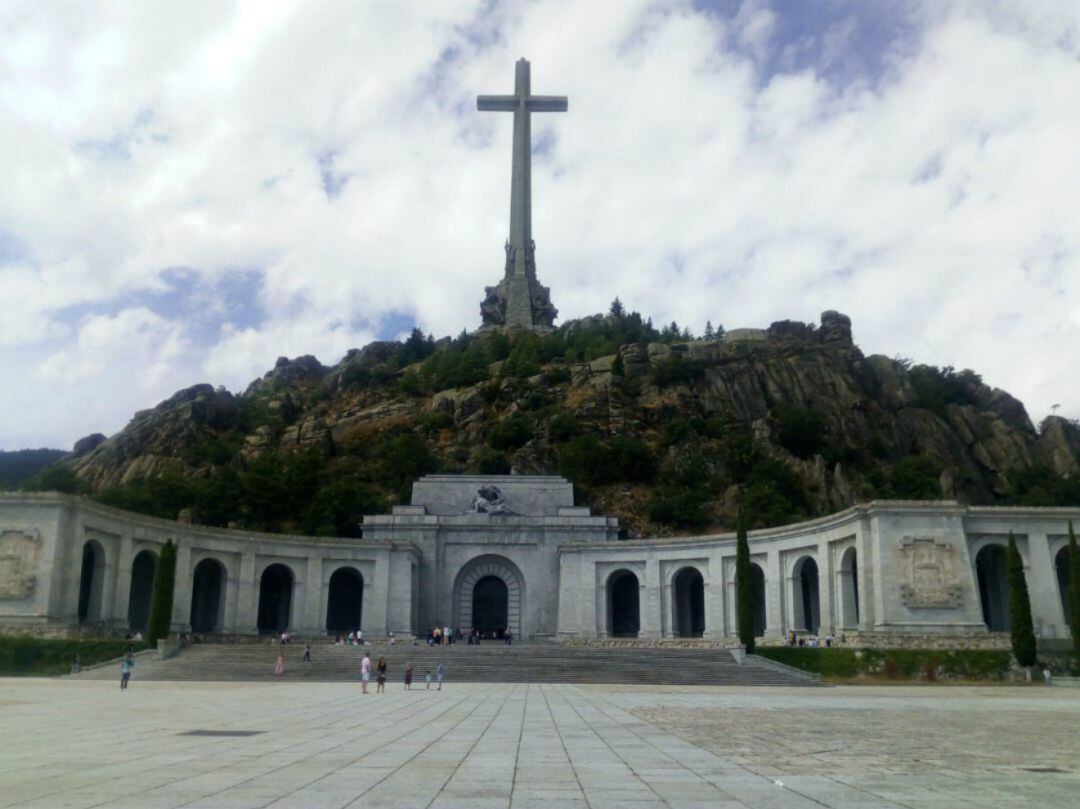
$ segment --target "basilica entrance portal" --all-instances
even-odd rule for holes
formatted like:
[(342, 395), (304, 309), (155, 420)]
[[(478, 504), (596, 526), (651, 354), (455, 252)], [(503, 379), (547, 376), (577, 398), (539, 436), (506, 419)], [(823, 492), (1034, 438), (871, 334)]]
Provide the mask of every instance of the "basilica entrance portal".
[(508, 627), (516, 638), (522, 636), (521, 619), (524, 596), (523, 578), (515, 565), (504, 557), (488, 555), (479, 557), (464, 565), (456, 578), (454, 589), (454, 613), (452, 617), (453, 625), (460, 628), (467, 635), (471, 629), (478, 629), (485, 637), (501, 637)]

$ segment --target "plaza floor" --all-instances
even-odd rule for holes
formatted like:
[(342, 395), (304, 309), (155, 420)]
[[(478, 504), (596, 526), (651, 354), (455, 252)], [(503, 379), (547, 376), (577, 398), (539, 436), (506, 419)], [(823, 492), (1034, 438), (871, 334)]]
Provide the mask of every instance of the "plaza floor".
[(133, 683), (128, 693), (107, 682), (0, 679), (0, 807), (149, 807), (370, 807), (495, 808), (800, 807), (946, 809), (953, 807), (1075, 807), (1080, 805), (1080, 689), (1020, 687), (842, 687), (826, 689), (449, 684), (442, 692), (389, 686), (386, 694), (363, 696), (353, 684)]

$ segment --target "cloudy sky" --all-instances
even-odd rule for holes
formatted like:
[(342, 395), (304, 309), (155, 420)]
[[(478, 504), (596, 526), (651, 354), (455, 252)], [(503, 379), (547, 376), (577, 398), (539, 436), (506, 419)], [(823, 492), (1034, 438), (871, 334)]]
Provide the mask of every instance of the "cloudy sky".
[(1080, 5), (1075, 0), (953, 3), (729, 0), (496, 3), (50, 2), (7, 0), (0, 7), (0, 317), (0, 448), (67, 446), (87, 432), (116, 432), (134, 413), (197, 381), (241, 389), (282, 355), (314, 354), (327, 365), (372, 339), (400, 336), (415, 324), (439, 336), (477, 327), (483, 287), (500, 279), (508, 220), (511, 115), (475, 111), (477, 93), (512, 93), (514, 60), (530, 58), (534, 93), (569, 95), (569, 113), (534, 116), (534, 225), (540, 274), (564, 320), (605, 309), (614, 296), (660, 322), (761, 326), (785, 318), (813, 321), (830, 307), (850, 314), (862, 350), (978, 370), (987, 382), (1021, 397), (1036, 420), (1052, 411), (1080, 418)]

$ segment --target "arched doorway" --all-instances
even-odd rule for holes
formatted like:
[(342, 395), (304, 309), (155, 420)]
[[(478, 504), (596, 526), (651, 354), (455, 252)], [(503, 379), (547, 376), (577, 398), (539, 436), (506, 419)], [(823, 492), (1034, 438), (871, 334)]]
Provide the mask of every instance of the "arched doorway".
[(764, 637), (766, 626), (766, 616), (765, 577), (762, 569), (757, 563), (750, 563), (751, 585), (753, 591), (754, 613), (754, 629), (755, 637)]
[(820, 611), (818, 568), (815, 560), (809, 556), (801, 558), (796, 564), (793, 573), (793, 598), (795, 630), (817, 635), (820, 625)]
[(204, 558), (195, 567), (193, 578), (191, 610), (189, 622), (193, 632), (212, 633), (220, 629), (223, 622), (224, 600), (226, 572), (222, 563), (216, 559)]
[[(508, 627), (515, 638), (523, 638), (522, 614), (525, 597), (524, 578), (516, 566), (507, 558), (495, 555), (483, 555), (463, 565), (455, 580), (452, 622), (455, 628), (460, 628), (466, 633), (475, 628), (487, 635), (501, 636)], [(433, 617), (436, 622), (441, 620), (438, 615)]]
[(341, 567), (332, 574), (329, 581), (327, 609), (326, 628), (329, 633), (348, 633), (361, 628), (364, 579), (360, 572), (351, 567)]
[(859, 617), (859, 606), (857, 568), (857, 553), (854, 547), (846, 549), (841, 559), (839, 575), (840, 579), (841, 610), (840, 625), (845, 628), (854, 629), (858, 627)]
[(640, 630), (639, 583), (637, 576), (629, 570), (620, 570), (609, 576), (607, 589), (608, 609), (608, 634), (612, 637), (637, 637)]
[(984, 622), (990, 631), (999, 632), (1008, 631), (1010, 627), (1009, 602), (1009, 591), (1007, 573), (1006, 548), (998, 544), (991, 544), (981, 549), (976, 556), (976, 570), (980, 600)]
[(133, 632), (146, 633), (148, 629), (152, 595), (157, 565), (157, 557), (152, 551), (144, 550), (137, 554), (132, 564), (127, 618), (129, 629)]
[(508, 623), (508, 607), (509, 593), (505, 582), (497, 576), (490, 575), (479, 579), (473, 587), (472, 596), (472, 625), (486, 637), (503, 637)]
[(77, 611), (78, 621), (83, 624), (102, 621), (102, 597), (105, 569), (105, 550), (97, 540), (88, 540), (83, 547), (81, 562), (79, 596)]
[(677, 573), (673, 581), (673, 600), (676, 634), (681, 637), (701, 637), (705, 630), (705, 613), (704, 580), (700, 571), (694, 567), (685, 567)]
[(293, 586), (293, 573), (286, 565), (275, 563), (265, 568), (260, 579), (260, 587), (257, 630), (262, 633), (278, 633), (288, 629), (291, 615), (291, 605)]
[(1071, 585), (1069, 563), (1069, 549), (1066, 545), (1060, 549), (1055, 557), (1055, 566), (1059, 590), (1066, 626), (1071, 626), (1071, 618), (1069, 602)]

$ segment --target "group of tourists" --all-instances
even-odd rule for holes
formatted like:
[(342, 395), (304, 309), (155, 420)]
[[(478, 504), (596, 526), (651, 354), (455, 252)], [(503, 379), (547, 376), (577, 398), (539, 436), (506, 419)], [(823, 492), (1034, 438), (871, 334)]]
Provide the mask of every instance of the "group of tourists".
[[(797, 634), (794, 630), (790, 630), (788, 636), (788, 645), (792, 647), (801, 647), (818, 648), (823, 646), (827, 648), (834, 646), (834, 636), (830, 633), (823, 638), (816, 635), (807, 636)], [(840, 640), (840, 645), (846, 644), (846, 637), (842, 634)]]
[[(385, 693), (385, 687), (388, 676), (388, 665), (385, 657), (380, 657), (374, 667), (376, 674), (376, 693)], [(365, 652), (361, 665), (361, 677), (362, 693), (367, 694), (373, 666), (370, 653)], [(411, 690), (414, 673), (413, 665), (410, 661), (404, 668), (404, 690)], [(437, 684), (436, 690), (441, 690), (445, 675), (445, 667), (441, 661), (436, 666), (434, 677)], [(433, 681), (432, 669), (428, 668), (425, 675), (426, 689), (430, 689)]]
[[(463, 635), (461, 628), (441, 627), (436, 626), (429, 631), (427, 638), (427, 645), (448, 645), (462, 641)], [(504, 630), (483, 632), (474, 627), (467, 638), (468, 645), (479, 645), (483, 639), (495, 640), (501, 640), (507, 645), (512, 645), (512, 632), (508, 626)]]

